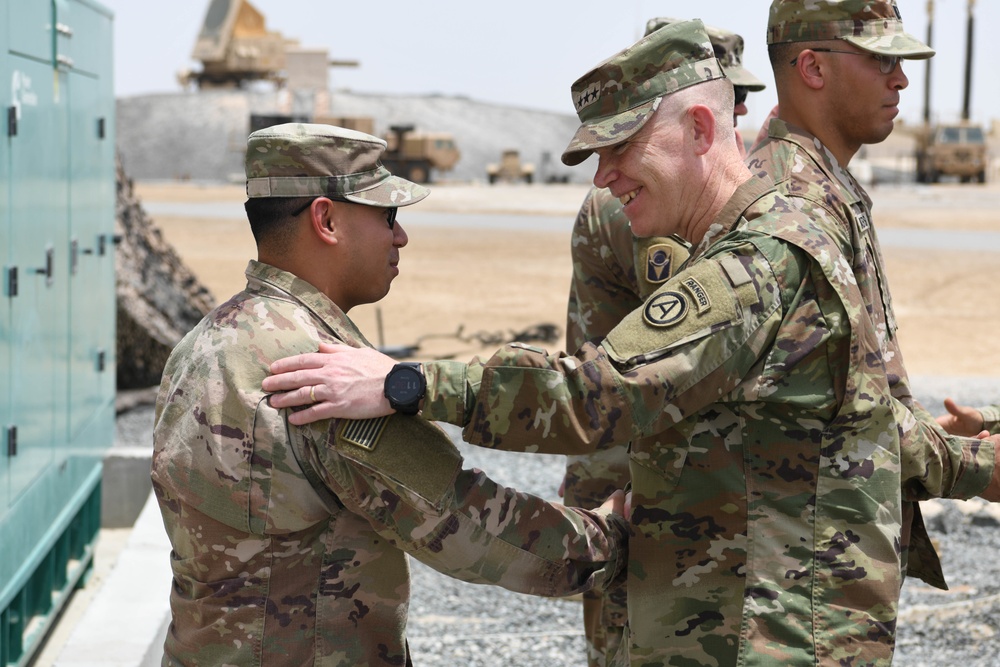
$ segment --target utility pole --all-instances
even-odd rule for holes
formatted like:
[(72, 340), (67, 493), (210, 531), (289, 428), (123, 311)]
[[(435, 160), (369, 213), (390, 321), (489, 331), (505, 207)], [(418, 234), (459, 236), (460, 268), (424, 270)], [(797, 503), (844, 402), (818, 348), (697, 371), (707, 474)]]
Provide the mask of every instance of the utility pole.
[(973, 11), (975, 0), (968, 0), (967, 36), (966, 45), (965, 79), (964, 86), (964, 92), (962, 116), (962, 120), (969, 120), (970, 116), (971, 84), (973, 49), (974, 27), (974, 15)]
[[(931, 74), (931, 64), (932, 58), (924, 60), (925, 68), (924, 96), (923, 105), (923, 116), (925, 127), (930, 125)], [(926, 44), (933, 49), (933, 30), (934, 0), (927, 0), (927, 17), (928, 15)]]

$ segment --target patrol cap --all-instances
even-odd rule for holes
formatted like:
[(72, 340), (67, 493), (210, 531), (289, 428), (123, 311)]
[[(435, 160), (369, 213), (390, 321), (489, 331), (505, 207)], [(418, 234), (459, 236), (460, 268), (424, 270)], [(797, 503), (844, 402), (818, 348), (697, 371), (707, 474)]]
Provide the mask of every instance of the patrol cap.
[(381, 207), (398, 207), (416, 203), (430, 194), (427, 188), (391, 174), (379, 161), (387, 145), (385, 141), (369, 134), (335, 126), (319, 124), (287, 123), (265, 128), (249, 134), (245, 161), (247, 198), (324, 196), (355, 203)]
[(841, 39), (871, 53), (915, 59), (926, 59), (934, 55), (935, 51), (915, 37), (905, 32), (900, 11), (895, 0), (773, 0), (769, 14), (767, 44)]
[(562, 155), (562, 163), (571, 166), (578, 164), (588, 157), (594, 150), (623, 142), (640, 130), (654, 113), (663, 97), (693, 85), (725, 77), (701, 20), (691, 20), (671, 24), (649, 34), (630, 47), (604, 61), (572, 84), (571, 93), (577, 114), (582, 124)]
[[(713, 46), (716, 55), (726, 76), (736, 86), (744, 87), (755, 93), (762, 90), (767, 86), (743, 66), (744, 39), (739, 35), (732, 32), (711, 26), (705, 26), (706, 32)], [(650, 19), (646, 25), (646, 35), (667, 25), (676, 23), (678, 19), (660, 17)]]

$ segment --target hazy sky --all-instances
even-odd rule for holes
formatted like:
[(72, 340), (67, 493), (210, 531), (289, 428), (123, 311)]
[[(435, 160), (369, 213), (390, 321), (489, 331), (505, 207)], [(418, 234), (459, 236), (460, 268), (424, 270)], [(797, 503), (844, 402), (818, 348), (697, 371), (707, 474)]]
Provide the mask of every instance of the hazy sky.
[[(332, 0), (252, 0), (251, 4), (265, 15), (268, 28), (300, 41), (302, 47), (327, 48), (332, 59), (358, 60), (360, 67), (330, 69), (331, 88), (376, 93), (439, 93), (529, 108), (573, 113), (568, 90), (572, 81), (609, 56), (638, 40), (648, 17), (702, 18), (707, 23), (739, 32), (746, 40), (745, 65), (770, 87), (747, 101), (751, 112), (743, 127), (757, 126), (775, 101), (765, 42), (768, 0), (604, 0), (507, 0), (503, 2), (480, 2), (476, 0), (382, 0), (378, 2)], [(115, 72), (117, 96), (179, 91), (175, 73), (185, 68), (199, 69), (190, 55), (210, 0), (172, 0), (164, 3), (145, 0), (99, 0), (115, 13)], [(951, 121), (961, 114), (968, 0), (935, 0), (934, 45), (939, 54), (932, 60), (932, 112), (935, 118)], [(1000, 41), (986, 29), (1000, 24), (1000, 0), (979, 0), (975, 6), (975, 55), (973, 69), (972, 118), (982, 122), (1000, 119), (1000, 87), (995, 67), (1000, 60)], [(911, 85), (903, 95), (900, 116), (914, 123), (922, 118), (925, 63), (910, 60), (904, 68)], [(908, 32), (926, 39), (928, 0), (898, 0)]]

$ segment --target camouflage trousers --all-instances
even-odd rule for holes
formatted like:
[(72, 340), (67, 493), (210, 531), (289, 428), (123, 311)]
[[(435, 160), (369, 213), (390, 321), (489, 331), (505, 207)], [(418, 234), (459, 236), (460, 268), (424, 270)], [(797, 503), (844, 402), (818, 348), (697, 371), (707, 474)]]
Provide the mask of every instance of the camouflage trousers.
[[(593, 508), (603, 503), (612, 492), (626, 487), (630, 480), (628, 453), (626, 447), (616, 447), (612, 449), (588, 455), (568, 456), (564, 481), (564, 504), (572, 507)], [(619, 648), (627, 618), (627, 602), (626, 585), (623, 581), (603, 591), (588, 591), (583, 594), (583, 619), (587, 650), (588, 667), (606, 667)]]

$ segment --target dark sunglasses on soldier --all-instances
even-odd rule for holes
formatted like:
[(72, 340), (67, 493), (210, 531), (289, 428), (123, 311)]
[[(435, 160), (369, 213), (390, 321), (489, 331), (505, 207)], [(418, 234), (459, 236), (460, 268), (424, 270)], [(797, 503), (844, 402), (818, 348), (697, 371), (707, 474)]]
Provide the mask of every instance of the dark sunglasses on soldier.
[[(390, 230), (394, 229), (395, 222), (397, 217), (398, 207), (386, 207), (384, 210), (387, 224)], [(293, 218), (296, 217), (310, 207), (317, 197), (310, 200), (298, 208), (289, 215)], [(331, 201), (338, 201), (345, 202), (348, 200), (330, 197)]]
[(389, 207), (385, 209), (386, 221), (390, 230), (393, 230), (396, 220), (398, 208), (396, 207)]
[(734, 86), (735, 97), (734, 100), (734, 106), (738, 106), (746, 101), (749, 91), (748, 87), (742, 86)]

